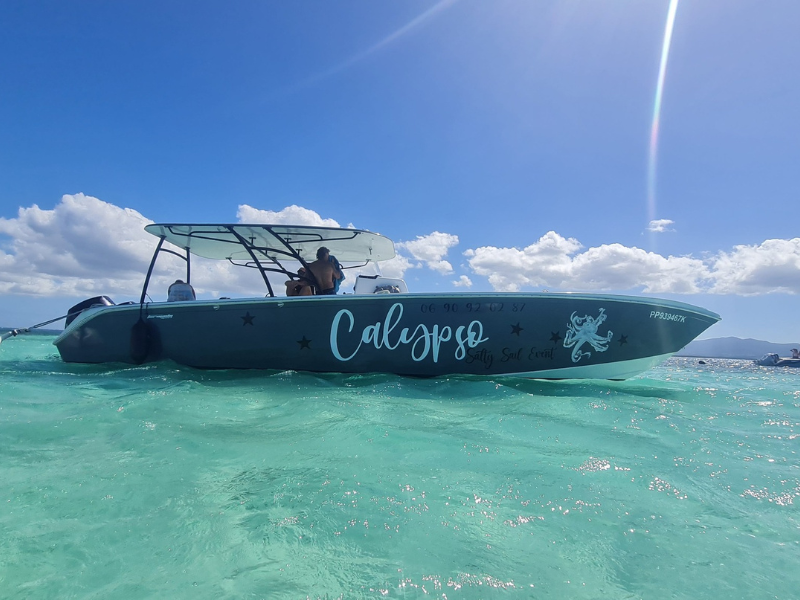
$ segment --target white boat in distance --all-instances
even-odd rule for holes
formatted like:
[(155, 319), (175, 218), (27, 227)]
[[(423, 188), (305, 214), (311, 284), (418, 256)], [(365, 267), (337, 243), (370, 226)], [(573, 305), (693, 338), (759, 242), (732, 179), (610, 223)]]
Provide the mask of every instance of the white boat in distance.
[[(322, 245), (348, 269), (394, 258), (394, 242), (381, 235), (357, 229), (259, 224), (151, 224), (144, 229), (159, 239), (138, 302), (116, 305), (106, 296), (89, 299), (72, 308), (63, 332), (54, 342), (65, 362), (140, 364), (164, 359), (195, 368), (267, 369), (347, 373), (384, 373), (425, 377), (458, 374), (556, 379), (575, 378), (625, 379), (647, 370), (678, 351), (721, 318), (715, 313), (685, 303), (641, 297), (574, 293), (408, 293), (404, 280), (358, 275), (353, 294), (294, 297), (276, 296), (267, 274), (271, 272), (298, 278), (281, 263), (309, 265)], [(191, 282), (191, 256), (228, 261), (234, 266), (259, 270), (269, 297), (158, 302), (146, 302), (148, 287), (155, 263), (163, 252), (179, 256), (186, 261), (185, 282)]]

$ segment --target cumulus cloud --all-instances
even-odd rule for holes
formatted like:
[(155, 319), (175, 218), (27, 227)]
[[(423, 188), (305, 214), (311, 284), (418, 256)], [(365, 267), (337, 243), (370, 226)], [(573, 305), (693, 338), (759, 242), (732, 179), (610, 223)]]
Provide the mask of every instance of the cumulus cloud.
[[(702, 293), (752, 295), (775, 293), (800, 293), (800, 239), (771, 239), (755, 245), (741, 245), (700, 258), (663, 255), (615, 243), (586, 248), (577, 240), (551, 231), (526, 248), (481, 247), (464, 251), (471, 276), (462, 275), (451, 283), (456, 287), (470, 288), (475, 275), (485, 277), (496, 291), (510, 291), (535, 288), (596, 291), (639, 290), (650, 293)], [(135, 210), (119, 207), (88, 195), (65, 195), (52, 210), (36, 207), (20, 208), (15, 218), (0, 218), (0, 293), (23, 295), (86, 297), (112, 293), (116, 299), (138, 298), (156, 240), (142, 229), (152, 221)], [(381, 265), (385, 276), (401, 278), (411, 269), (425, 266), (446, 276), (454, 271), (445, 256), (458, 242), (458, 236), (437, 231), (397, 245), (411, 257), (400, 254)], [(196, 258), (192, 262), (192, 282), (200, 295), (263, 295), (263, 281), (254, 269), (231, 269), (227, 263)], [(236, 216), (242, 221), (337, 226), (335, 221), (294, 205), (277, 212), (263, 211), (242, 204)], [(164, 298), (168, 284), (184, 273), (185, 265), (179, 258), (165, 254), (160, 260), (151, 282), (151, 297), (157, 300)], [(283, 275), (272, 281), (277, 289), (282, 290)], [(347, 284), (351, 286), (357, 272), (348, 271)]]
[(674, 221), (667, 219), (659, 219), (655, 220), (651, 220), (647, 228), (648, 231), (653, 232), (660, 233), (668, 231), (674, 231), (673, 229), (669, 229), (669, 226), (673, 225)]
[(414, 268), (414, 266), (408, 258), (399, 254), (397, 254), (394, 258), (387, 261), (382, 262), (380, 266), (382, 275), (393, 278), (403, 278), (408, 269)]
[(60, 295), (95, 295), (117, 289), (125, 293), (136, 293), (133, 281), (137, 280), (140, 287), (153, 250), (153, 237), (143, 231), (143, 227), (151, 222), (135, 210), (120, 208), (90, 196), (78, 194), (63, 196), (60, 203), (52, 210), (41, 209), (37, 205), (19, 209), (17, 217), (10, 219), (0, 218), (0, 232), (11, 239), (0, 251), (0, 291), (11, 294)]
[(709, 270), (702, 260), (686, 257), (666, 257), (637, 248), (614, 244), (604, 245), (581, 252), (582, 245), (573, 238), (565, 238), (552, 230), (524, 249), (483, 247), (465, 252), (470, 268), (477, 274), (487, 277), (494, 289), (500, 291), (516, 291), (524, 287), (540, 287), (599, 291), (639, 288), (651, 293), (699, 293), (709, 276)]
[[(48, 210), (35, 205), (19, 209), (17, 218), (0, 218), (0, 233), (8, 237), (4, 244), (0, 244), (0, 293), (25, 295), (87, 297), (105, 294), (116, 298), (138, 298), (156, 243), (156, 238), (144, 231), (144, 226), (153, 222), (136, 211), (119, 207), (91, 196), (76, 194), (63, 196), (55, 208)], [(259, 273), (252, 269), (231, 269), (227, 263), (194, 257), (192, 261), (192, 283), (199, 295), (215, 297), (222, 295), (263, 295), (264, 285)], [(333, 219), (323, 219), (315, 212), (293, 205), (277, 212), (259, 211), (243, 204), (236, 215), (243, 221), (339, 226)], [(185, 274), (185, 262), (171, 255), (161, 254), (147, 291), (154, 300), (163, 299), (169, 283)], [(283, 275), (271, 281), (276, 288), (282, 289)]]
[(712, 268), (714, 282), (709, 291), (713, 293), (722, 294), (756, 295), (773, 292), (800, 293), (800, 237), (788, 240), (778, 239), (767, 240), (758, 245), (738, 245), (730, 252), (720, 252), (713, 260)]
[(641, 290), (648, 293), (665, 293), (688, 294), (700, 293), (754, 295), (773, 293), (800, 293), (800, 238), (767, 240), (757, 245), (739, 245), (729, 252), (722, 251), (701, 259), (687, 256), (666, 256), (619, 244), (606, 244), (584, 250), (578, 240), (563, 237), (552, 231), (524, 249), (487, 247), (468, 250), (464, 253), (473, 272), (486, 277), (496, 291), (515, 291), (523, 288), (540, 287), (553, 289), (598, 291), (621, 290)]
[(422, 262), (429, 268), (442, 274), (449, 274), (453, 272), (453, 266), (444, 258), (452, 247), (458, 244), (459, 240), (458, 236), (441, 232), (435, 231), (430, 234), (422, 236), (418, 236), (415, 240), (404, 242), (399, 242), (395, 245), (399, 248), (407, 250), (415, 259)]
[(323, 218), (315, 211), (295, 205), (289, 206), (279, 211), (274, 211), (257, 209), (245, 204), (238, 207), (237, 216), (239, 223), (255, 223), (316, 226), (333, 227), (340, 227), (339, 223), (333, 219), (327, 219)]

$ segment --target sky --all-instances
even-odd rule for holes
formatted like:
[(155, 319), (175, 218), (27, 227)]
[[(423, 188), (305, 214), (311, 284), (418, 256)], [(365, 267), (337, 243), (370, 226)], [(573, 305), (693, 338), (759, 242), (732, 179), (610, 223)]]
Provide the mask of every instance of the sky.
[[(791, 308), (800, 294), (800, 35), (800, 4), (794, 0), (704, 2), (699, 0), (424, 0), (172, 1), (5, 1), (0, 4), (0, 260), (0, 326), (23, 327), (56, 317), (84, 298), (104, 294), (119, 302), (138, 299), (156, 239), (142, 230), (150, 222), (220, 223), (265, 222), (351, 226), (381, 233), (396, 241), (398, 255), (383, 272), (404, 278), (412, 291), (582, 291), (654, 296), (687, 302), (718, 312), (723, 318), (702, 337), (734, 336), (800, 343), (800, 322)], [(199, 297), (263, 292), (263, 284), (228, 273), (221, 264), (202, 264), (192, 275)], [(174, 275), (166, 262), (151, 286), (164, 286)]]

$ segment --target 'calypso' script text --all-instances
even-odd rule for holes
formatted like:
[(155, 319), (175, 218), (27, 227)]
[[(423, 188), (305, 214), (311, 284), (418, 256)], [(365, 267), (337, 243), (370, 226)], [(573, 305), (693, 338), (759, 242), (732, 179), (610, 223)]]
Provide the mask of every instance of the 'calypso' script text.
[[(362, 330), (358, 343), (349, 355), (343, 355), (340, 347), (341, 341), (348, 337), (346, 334), (352, 333), (355, 325), (355, 319), (351, 310), (343, 309), (337, 312), (331, 324), (330, 343), (333, 355), (340, 361), (348, 361), (355, 357), (364, 344), (372, 344), (376, 349), (385, 348), (392, 351), (403, 345), (410, 345), (411, 358), (418, 363), (430, 355), (434, 363), (438, 362), (440, 348), (443, 343), (453, 340), (457, 344), (454, 355), (457, 360), (463, 360), (466, 354), (466, 348), (474, 348), (489, 339), (483, 337), (483, 324), (475, 319), (467, 325), (457, 327), (454, 334), (450, 326), (441, 327), (437, 324), (430, 326), (420, 323), (413, 329), (405, 327), (394, 333), (400, 322), (403, 314), (403, 305), (395, 302), (388, 311), (383, 321), (368, 325)], [(342, 332), (343, 326), (347, 326), (346, 332)]]

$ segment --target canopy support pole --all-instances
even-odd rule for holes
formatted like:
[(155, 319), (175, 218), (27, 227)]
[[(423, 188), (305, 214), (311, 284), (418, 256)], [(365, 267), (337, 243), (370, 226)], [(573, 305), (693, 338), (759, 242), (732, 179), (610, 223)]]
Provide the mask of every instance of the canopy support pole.
[(257, 266), (267, 287), (270, 297), (275, 297), (275, 295), (270, 282), (266, 275), (264, 267), (263, 267), (253, 251), (252, 244), (248, 243), (246, 239), (241, 236), (233, 227), (229, 227), (228, 229), (239, 241), (242, 245), (246, 249)]
[(146, 276), (144, 283), (140, 300), (140, 305), (143, 305), (144, 303), (150, 279), (158, 256), (165, 240), (165, 236), (161, 236), (158, 244), (151, 260)]
[[(283, 237), (279, 235), (270, 227), (265, 227), (271, 234), (287, 248), (290, 257), (295, 258), (304, 268), (306, 273), (305, 277), (300, 277), (300, 279), (304, 279), (312, 284), (312, 288), (316, 294), (320, 293), (321, 288), (313, 272), (310, 268), (308, 264), (300, 255)], [(294, 279), (294, 273), (289, 275)]]

